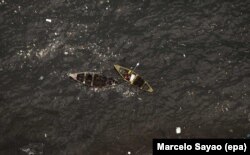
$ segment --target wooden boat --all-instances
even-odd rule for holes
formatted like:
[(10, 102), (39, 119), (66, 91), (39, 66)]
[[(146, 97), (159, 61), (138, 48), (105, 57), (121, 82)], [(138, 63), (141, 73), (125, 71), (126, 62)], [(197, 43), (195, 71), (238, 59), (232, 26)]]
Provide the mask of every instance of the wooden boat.
[(128, 68), (120, 66), (121, 65), (114, 65), (114, 67), (116, 70), (120, 75), (123, 79), (124, 80), (131, 84), (132, 85), (138, 86), (139, 88), (148, 92), (153, 92), (153, 88), (148, 84), (148, 82), (143, 79), (140, 75), (136, 73), (132, 70)]
[(78, 73), (72, 73), (68, 74), (69, 77), (74, 80), (84, 84), (85, 85), (91, 87), (101, 87), (112, 86), (117, 84), (117, 81), (113, 78), (107, 77), (96, 72), (80, 72)]

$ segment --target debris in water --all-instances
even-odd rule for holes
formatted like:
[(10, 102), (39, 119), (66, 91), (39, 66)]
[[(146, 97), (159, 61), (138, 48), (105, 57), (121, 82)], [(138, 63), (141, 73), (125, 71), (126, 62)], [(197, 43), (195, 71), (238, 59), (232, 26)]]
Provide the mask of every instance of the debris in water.
[(142, 101), (142, 98), (138, 98), (138, 100)]
[(186, 56), (187, 55), (183, 54), (183, 57), (186, 58)]
[(43, 143), (31, 143), (27, 145), (20, 148), (20, 150), (24, 152), (28, 155), (42, 155), (44, 152), (43, 153), (44, 145)]
[(47, 134), (45, 132), (44, 137), (47, 138)]
[(181, 132), (181, 127), (176, 127), (176, 134), (180, 134)]
[(131, 153), (129, 150), (128, 153), (130, 155)]
[(246, 137), (249, 139), (250, 139), (250, 133), (249, 135), (248, 133)]
[(45, 78), (42, 76), (40, 76), (39, 80), (43, 80)]
[(50, 22), (51, 24), (52, 20), (50, 19), (46, 19), (46, 22)]
[(68, 55), (69, 53), (68, 52), (64, 52), (64, 55)]
[(29, 155), (34, 155), (34, 152), (29, 148), (21, 148), (21, 150)]

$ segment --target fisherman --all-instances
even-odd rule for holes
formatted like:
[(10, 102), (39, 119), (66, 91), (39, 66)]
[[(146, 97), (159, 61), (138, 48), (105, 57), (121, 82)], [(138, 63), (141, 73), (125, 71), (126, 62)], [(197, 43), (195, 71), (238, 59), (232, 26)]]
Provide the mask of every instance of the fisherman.
[(124, 77), (128, 82), (129, 80), (132, 84), (133, 82), (136, 77), (136, 75), (131, 73), (133, 72), (131, 71), (132, 70), (128, 71), (127, 75), (126, 73)]
[(134, 79), (135, 81), (136, 75), (134, 74), (132, 74), (132, 70), (133, 70), (137, 69), (135, 68), (139, 66), (139, 61), (133, 69), (128, 71), (124, 76), (125, 80), (130, 81), (131, 84), (133, 84)]
[(131, 76), (131, 74), (129, 74), (129, 72), (125, 74), (124, 77), (127, 81), (129, 81)]

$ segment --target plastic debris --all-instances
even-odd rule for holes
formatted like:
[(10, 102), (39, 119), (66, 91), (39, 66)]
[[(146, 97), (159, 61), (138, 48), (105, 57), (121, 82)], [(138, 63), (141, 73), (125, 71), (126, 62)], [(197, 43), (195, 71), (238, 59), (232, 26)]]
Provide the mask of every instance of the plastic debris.
[(181, 132), (181, 127), (176, 127), (176, 134), (180, 134)]
[(20, 150), (24, 152), (28, 155), (43, 155), (44, 144), (42, 143), (31, 143), (27, 145), (20, 148)]
[(45, 78), (42, 76), (40, 76), (39, 80), (43, 80)]
[(131, 153), (129, 150), (128, 153), (130, 155)]
[(51, 24), (52, 20), (50, 19), (46, 19), (46, 22), (50, 22)]

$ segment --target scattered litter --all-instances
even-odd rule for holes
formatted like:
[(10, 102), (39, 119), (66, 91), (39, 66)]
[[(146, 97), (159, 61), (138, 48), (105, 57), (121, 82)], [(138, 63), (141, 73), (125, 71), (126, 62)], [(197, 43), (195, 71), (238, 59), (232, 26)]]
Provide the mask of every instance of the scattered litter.
[(250, 133), (249, 135), (248, 133), (246, 137), (249, 139), (250, 139)]
[(27, 145), (20, 148), (20, 150), (24, 152), (28, 155), (43, 155), (44, 144), (42, 143), (31, 143)]
[(138, 98), (138, 100), (142, 101), (142, 98)]
[(46, 22), (50, 22), (51, 24), (52, 20), (50, 19), (46, 19)]
[(3, 0), (0, 1), (0, 6), (1, 4), (5, 4), (7, 3)]
[(131, 153), (129, 150), (128, 153), (130, 155)]
[(180, 134), (181, 132), (181, 127), (176, 127), (176, 134)]
[(21, 150), (29, 155), (34, 155), (34, 152), (29, 148), (21, 148)]
[(187, 55), (183, 54), (183, 57), (186, 58), (186, 56)]
[(69, 53), (68, 52), (64, 52), (64, 55), (68, 55)]
[(40, 76), (39, 80), (43, 80), (45, 78), (42, 76)]
[(47, 134), (45, 132), (44, 137), (47, 138)]

